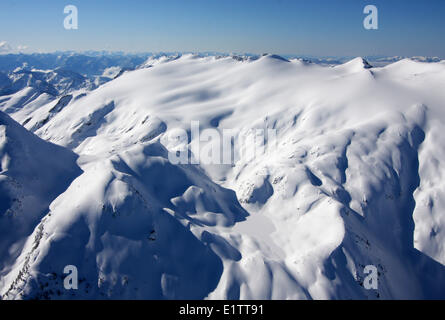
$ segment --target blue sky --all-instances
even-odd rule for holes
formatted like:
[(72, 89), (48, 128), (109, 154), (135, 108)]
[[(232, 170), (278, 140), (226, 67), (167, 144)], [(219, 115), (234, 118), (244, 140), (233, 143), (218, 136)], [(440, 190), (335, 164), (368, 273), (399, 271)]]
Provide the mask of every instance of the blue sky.
[[(84, 50), (106, 50), (136, 52), (182, 51), (203, 51), (294, 54), (324, 56), (421, 55), (445, 57), (445, 0), (439, 0), (228, 0), (118, 0), (0, 0), (0, 42), (7, 43), (7, 47), (27, 46), (29, 51)], [(379, 29), (370, 31), (363, 28), (363, 8), (368, 4), (375, 4), (379, 11)], [(64, 7), (69, 4), (77, 5), (79, 13), (79, 30), (67, 30), (63, 29)]]

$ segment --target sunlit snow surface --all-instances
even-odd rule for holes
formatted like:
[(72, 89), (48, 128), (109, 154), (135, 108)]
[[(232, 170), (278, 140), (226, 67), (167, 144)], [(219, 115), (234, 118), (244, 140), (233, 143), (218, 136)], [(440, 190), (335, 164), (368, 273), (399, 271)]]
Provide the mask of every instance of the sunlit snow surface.
[[(0, 264), (0, 294), (3, 299), (51, 298), (58, 299), (367, 299), (445, 298), (445, 138), (445, 62), (425, 63), (405, 59), (382, 68), (370, 68), (361, 57), (339, 66), (322, 66), (299, 60), (288, 61), (269, 55), (253, 60), (186, 55), (172, 59), (150, 60), (138, 70), (125, 72), (91, 92), (82, 87), (55, 98), (29, 87), (0, 98)], [(189, 130), (192, 121), (199, 121), (201, 128), (234, 129), (239, 133), (254, 129), (276, 129), (277, 142), (271, 151), (254, 159), (240, 157), (234, 165), (174, 164), (168, 160), (169, 133), (180, 128)], [(65, 265), (76, 265), (79, 272), (79, 290), (65, 290), (63, 285)], [(379, 273), (378, 290), (365, 290), (363, 283), (367, 264), (376, 266)]]

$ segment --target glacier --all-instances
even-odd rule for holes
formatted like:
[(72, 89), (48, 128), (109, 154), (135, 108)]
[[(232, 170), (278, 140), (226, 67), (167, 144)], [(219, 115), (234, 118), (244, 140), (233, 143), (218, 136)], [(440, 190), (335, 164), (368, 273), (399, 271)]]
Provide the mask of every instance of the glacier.
[[(404, 59), (375, 68), (362, 57), (332, 65), (270, 55), (251, 57), (185, 54), (168, 56), (151, 56), (127, 69), (103, 63), (100, 70), (107, 79), (97, 82), (81, 70), (20, 68), (0, 75), (0, 88), (7, 88), (0, 97), (0, 297), (6, 299), (445, 299), (445, 183), (445, 140), (440, 136), (445, 128), (445, 62)], [(192, 121), (198, 121), (202, 130), (235, 130), (236, 152), (249, 147), (239, 136), (251, 130), (274, 129), (277, 139), (271, 151), (253, 159), (243, 152), (232, 164), (173, 164), (168, 153), (176, 150), (168, 137), (179, 129), (189, 132)], [(79, 289), (66, 291), (63, 286), (65, 265), (78, 267)], [(371, 264), (378, 269), (378, 289), (366, 289), (364, 269)], [(181, 142), (188, 147), (198, 144), (196, 140)], [(199, 141), (204, 146), (213, 142)]]

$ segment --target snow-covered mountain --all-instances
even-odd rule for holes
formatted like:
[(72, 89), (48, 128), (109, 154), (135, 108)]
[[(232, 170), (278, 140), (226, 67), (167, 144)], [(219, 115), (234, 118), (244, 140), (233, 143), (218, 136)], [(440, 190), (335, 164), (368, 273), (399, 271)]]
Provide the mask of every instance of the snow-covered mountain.
[[(31, 233), (37, 228), (48, 213), (48, 207), (69, 185), (75, 177), (82, 173), (76, 162), (77, 155), (62, 147), (43, 141), (25, 129), (4, 113), (0, 113), (0, 245), (0, 268), (3, 274), (10, 270)], [(0, 281), (3, 289), (4, 281), (3, 276)]]
[(32, 68), (42, 70), (53, 70), (58, 68), (75, 72), (87, 77), (93, 77), (103, 74), (105, 70), (111, 67), (118, 67), (130, 69), (134, 69), (145, 61), (151, 54), (127, 54), (100, 52), (87, 52), (83, 53), (69, 52), (57, 52), (55, 53), (14, 54), (0, 54), (0, 70), (3, 72), (9, 72), (26, 65)]
[[(442, 177), (445, 173), (445, 140), (440, 137), (445, 127), (445, 62), (428, 63), (405, 59), (377, 69), (361, 57), (336, 66), (319, 65), (303, 59), (285, 59), (275, 55), (256, 57), (183, 55), (151, 58), (135, 68), (106, 69), (103, 73), (113, 79), (95, 88), (77, 88), (66, 92), (63, 80), (45, 81), (58, 91), (55, 95), (31, 85), (0, 99), (0, 227), (2, 231), (0, 253), (0, 294), (3, 299), (56, 298), (97, 299), (338, 299), (445, 298), (445, 190)], [(79, 290), (64, 290), (63, 283), (65, 265), (78, 267)], [(243, 138), (271, 131), (275, 137), (264, 136), (266, 152), (251, 155), (252, 140)], [(224, 163), (218, 138), (228, 129), (232, 132), (230, 161)], [(378, 289), (365, 289), (365, 268), (371, 264), (378, 269)], [(175, 163), (171, 158), (187, 149), (187, 163)], [(195, 136), (193, 126), (199, 122), (201, 136)], [(195, 161), (206, 157), (216, 161)]]

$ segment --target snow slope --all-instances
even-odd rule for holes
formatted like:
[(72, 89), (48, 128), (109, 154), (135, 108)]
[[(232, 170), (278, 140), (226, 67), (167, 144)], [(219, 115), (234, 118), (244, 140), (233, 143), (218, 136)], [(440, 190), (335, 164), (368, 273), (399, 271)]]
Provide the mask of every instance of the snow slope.
[[(77, 162), (82, 171), (49, 205), (49, 209), (20, 248), (11, 245), (9, 250), (17, 258), (0, 272), (0, 293), (4, 299), (32, 298), (241, 299), (337, 299), (445, 298), (445, 226), (442, 176), (444, 169), (445, 142), (440, 135), (445, 125), (445, 66), (443, 62), (425, 63), (405, 59), (382, 68), (373, 68), (361, 57), (334, 67), (316, 65), (303, 60), (288, 60), (272, 55), (250, 60), (222, 57), (185, 56), (148, 62), (141, 69), (126, 72), (95, 90), (77, 97), (65, 97), (11, 114), (41, 138), (79, 154)], [(234, 163), (226, 165), (210, 164), (173, 164), (167, 154), (182, 147), (171, 139), (180, 128), (190, 133), (191, 121), (199, 121), (200, 129), (234, 130)], [(257, 129), (275, 129), (276, 141), (267, 145), (268, 151), (252, 159), (244, 150), (250, 147), (242, 137)], [(74, 264), (79, 270), (79, 290), (63, 290), (63, 267)], [(365, 290), (364, 283), (366, 265), (375, 265), (379, 272), (379, 290)], [(197, 141), (178, 142), (190, 145), (192, 157), (197, 158), (197, 144), (204, 148), (215, 142)], [(61, 161), (72, 169), (76, 166), (69, 161)]]
[(48, 212), (50, 203), (60, 194), (65, 191), (73, 179), (82, 172), (76, 163), (77, 156), (72, 152), (56, 145), (43, 141), (22, 127), (4, 113), (0, 113), (0, 257), (0, 283), (3, 288), (4, 282), (3, 276), (10, 270), (26, 241), (40, 221)]

